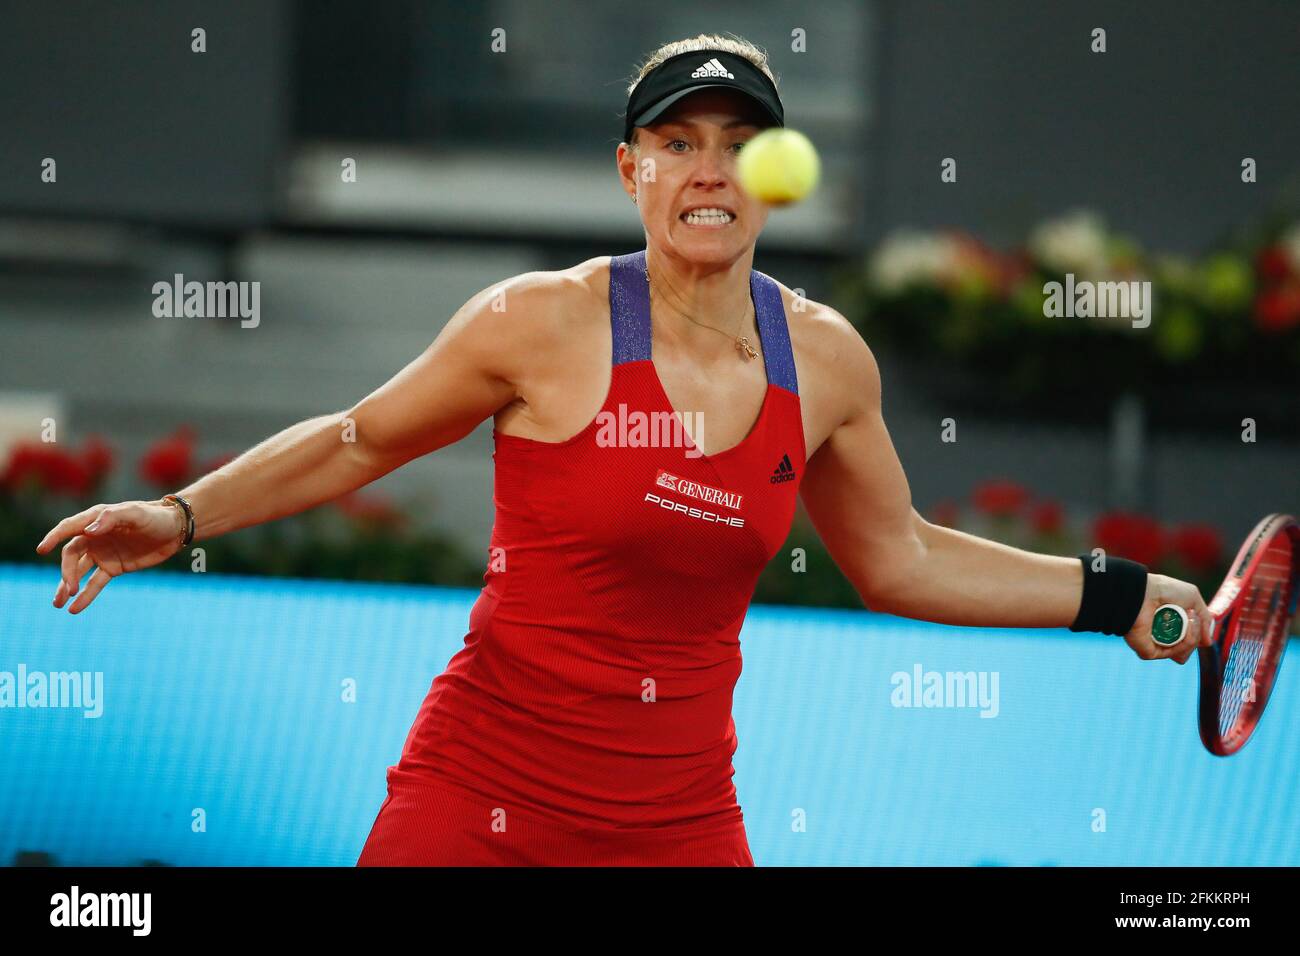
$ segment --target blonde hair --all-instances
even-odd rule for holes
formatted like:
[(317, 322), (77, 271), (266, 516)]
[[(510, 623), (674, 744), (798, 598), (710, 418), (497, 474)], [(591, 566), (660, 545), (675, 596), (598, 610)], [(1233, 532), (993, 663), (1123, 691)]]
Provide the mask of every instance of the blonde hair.
[[(635, 78), (630, 81), (626, 91), (629, 98), (645, 76), (668, 59), (681, 54), (709, 50), (721, 50), (749, 60), (777, 85), (778, 79), (769, 66), (768, 57), (764, 50), (747, 40), (734, 34), (727, 35), (702, 33), (694, 37), (670, 42), (659, 47), (638, 67)], [(630, 145), (634, 150), (637, 146), (638, 128), (633, 128)]]

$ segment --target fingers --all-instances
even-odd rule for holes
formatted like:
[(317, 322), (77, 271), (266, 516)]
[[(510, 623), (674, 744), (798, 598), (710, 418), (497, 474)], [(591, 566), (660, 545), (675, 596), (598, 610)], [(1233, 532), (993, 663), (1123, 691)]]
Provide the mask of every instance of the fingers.
[(1157, 647), (1157, 657), (1169, 657), (1183, 666), (1197, 648), (1213, 644), (1214, 618), (1205, 603), (1198, 587), (1181, 581), (1170, 581), (1175, 587), (1170, 587), (1161, 598), (1161, 602), (1174, 603), (1185, 610), (1188, 616), (1188, 626), (1182, 641), (1169, 647)]
[[(88, 553), (84, 553), (78, 562), (75, 579), (79, 582), (94, 565), (94, 560)], [(62, 608), (68, 597), (71, 593), (65, 581), (61, 578), (53, 603), (56, 608)]]
[[(1172, 659), (1182, 666), (1198, 648), (1212, 645), (1214, 639), (1215, 619), (1206, 605), (1198, 588), (1190, 583), (1159, 575), (1151, 575), (1146, 602), (1126, 640), (1142, 660)], [(1186, 615), (1186, 628), (1178, 641), (1171, 645), (1163, 644), (1155, 640), (1152, 632), (1155, 621), (1155, 611), (1163, 605), (1171, 605), (1181, 609)], [(1166, 620), (1161, 627), (1169, 626)]]
[(62, 578), (61, 585), (68, 594), (75, 594), (78, 590), (81, 575), (77, 572), (81, 557), (86, 553), (87, 543), (84, 536), (79, 535), (72, 538), (63, 548), (61, 558), (61, 572)]
[[(91, 603), (115, 575), (98, 566), (90, 551), (93, 546), (100, 556), (114, 551), (112, 540), (95, 542), (115, 531), (130, 533), (137, 524), (141, 513), (138, 501), (115, 505), (98, 505), (62, 520), (45, 536), (37, 547), (38, 552), (47, 553), (66, 538), (61, 557), (61, 577), (53, 602), (55, 607), (62, 608), (71, 596), (81, 593), (68, 609), (70, 613), (77, 614)], [(82, 590), (80, 581), (93, 567), (94, 572)], [(121, 562), (110, 561), (116, 568)]]
[(44, 554), (48, 553), (61, 541), (73, 535), (82, 533), (90, 522), (107, 507), (102, 504), (98, 504), (79, 513), (65, 518), (47, 533), (36, 548), (37, 553)]
[(105, 507), (93, 521), (86, 526), (85, 533), (97, 536), (103, 535), (113, 530), (131, 525), (131, 518), (133, 514), (130, 510), (132, 506), (127, 503)]
[(1165, 655), (1181, 665), (1185, 663), (1200, 644), (1203, 632), (1202, 616), (1191, 607), (1181, 605), (1187, 613), (1188, 617), (1187, 627), (1182, 639), (1179, 643), (1165, 649)]
[(77, 614), (94, 600), (112, 578), (113, 576), (102, 568), (98, 568), (89, 580), (85, 588), (69, 608), (70, 613)]
[(1211, 646), (1214, 641), (1215, 618), (1203, 600), (1198, 588), (1195, 593), (1196, 603), (1196, 615), (1201, 624), (1201, 632), (1199, 636), (1199, 646), (1206, 647)]
[(1214, 629), (1215, 619), (1204, 601), (1199, 589), (1193, 585), (1187, 585), (1190, 594), (1175, 599), (1189, 614), (1189, 625), (1188, 644), (1189, 650), (1212, 645), (1214, 638)]

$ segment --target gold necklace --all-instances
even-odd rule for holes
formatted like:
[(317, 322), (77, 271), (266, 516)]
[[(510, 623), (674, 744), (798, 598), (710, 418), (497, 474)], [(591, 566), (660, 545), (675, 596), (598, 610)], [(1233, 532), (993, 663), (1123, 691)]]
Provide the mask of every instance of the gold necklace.
[[(692, 317), (683, 310), (679, 310), (683, 316), (695, 324), (712, 330), (729, 337), (733, 338), (736, 349), (747, 361), (758, 357), (758, 353), (750, 344), (747, 336), (729, 333), (719, 328), (700, 322)], [(653, 291), (647, 266), (643, 266), (643, 270), (649, 289)], [(737, 328), (742, 327), (744, 323), (743, 317)]]

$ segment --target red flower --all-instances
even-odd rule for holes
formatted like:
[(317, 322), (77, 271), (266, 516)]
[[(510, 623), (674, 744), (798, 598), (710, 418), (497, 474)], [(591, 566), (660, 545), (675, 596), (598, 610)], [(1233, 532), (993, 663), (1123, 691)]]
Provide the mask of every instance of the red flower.
[(931, 511), (931, 522), (936, 525), (949, 528), (956, 528), (959, 518), (959, 509), (957, 504), (950, 500), (944, 500), (935, 504)]
[(405, 524), (405, 516), (385, 497), (377, 495), (364, 496), (356, 492), (351, 492), (335, 500), (334, 505), (344, 514), (358, 523), (377, 529), (395, 529)]
[(1040, 501), (1032, 507), (1030, 514), (1031, 523), (1036, 533), (1049, 535), (1060, 532), (1064, 523), (1064, 511), (1062, 505), (1056, 501)]
[(1291, 276), (1291, 266), (1288, 255), (1282, 247), (1275, 245), (1261, 249), (1257, 257), (1256, 264), (1257, 271), (1260, 277), (1269, 282), (1283, 282)]
[(1176, 529), (1172, 535), (1172, 548), (1186, 565), (1196, 571), (1212, 571), (1219, 565), (1223, 544), (1222, 538), (1218, 530), (1211, 526), (1200, 524), (1185, 524)]
[(166, 489), (173, 489), (185, 483), (193, 473), (194, 434), (192, 428), (186, 425), (180, 427), (172, 435), (157, 442), (146, 451), (140, 462), (140, 475), (146, 482)]
[(1151, 567), (1163, 556), (1166, 550), (1165, 536), (1157, 521), (1146, 516), (1121, 512), (1110, 512), (1099, 517), (1093, 527), (1094, 542), (1109, 555), (1126, 558)]
[(0, 479), (7, 491), (15, 492), (30, 483), (39, 488), (47, 487), (46, 475), (47, 469), (45, 465), (48, 459), (46, 446), (40, 443), (30, 442), (18, 442), (11, 447), (4, 471)]
[(1032, 264), (1028, 255), (1023, 252), (1003, 257), (1000, 264), (1000, 290), (1004, 298), (1009, 298), (1032, 271)]
[(947, 233), (955, 248), (953, 274), (947, 277), (951, 283), (974, 282), (988, 287), (1001, 297), (1006, 298), (1013, 292), (1027, 271), (1025, 265), (1017, 256), (1004, 254), (992, 248), (971, 234), (958, 231)]
[(1255, 302), (1254, 315), (1256, 325), (1264, 331), (1276, 333), (1285, 331), (1300, 324), (1300, 282), (1291, 282), (1261, 293)]
[(1008, 480), (992, 480), (978, 485), (972, 493), (973, 502), (976, 508), (986, 514), (997, 517), (1012, 516), (1018, 514), (1028, 498), (1028, 492), (1024, 487)]
[(77, 496), (85, 494), (89, 486), (89, 473), (78, 456), (62, 450), (53, 443), (35, 442), (21, 442), (14, 445), (0, 481), (7, 490), (16, 491), (26, 486), (53, 493)]

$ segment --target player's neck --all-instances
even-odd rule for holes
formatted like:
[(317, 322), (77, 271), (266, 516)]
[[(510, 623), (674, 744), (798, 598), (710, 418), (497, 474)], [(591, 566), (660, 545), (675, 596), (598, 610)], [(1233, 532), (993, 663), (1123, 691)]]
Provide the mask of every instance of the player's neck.
[(647, 255), (652, 315), (657, 329), (696, 354), (707, 356), (735, 350), (734, 341), (727, 341), (737, 335), (748, 336), (751, 343), (756, 337), (756, 323), (750, 285), (750, 256), (724, 267), (671, 260), (651, 253)]

